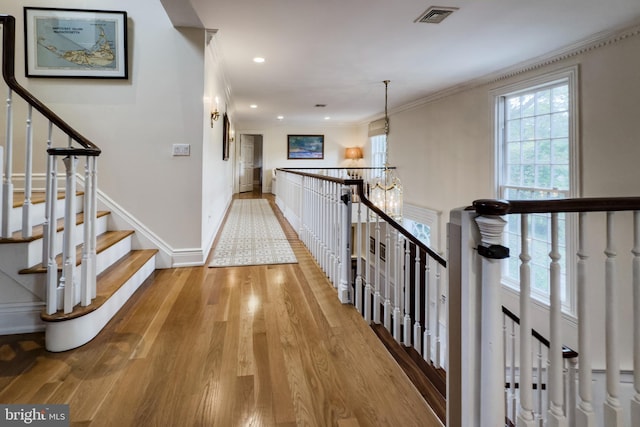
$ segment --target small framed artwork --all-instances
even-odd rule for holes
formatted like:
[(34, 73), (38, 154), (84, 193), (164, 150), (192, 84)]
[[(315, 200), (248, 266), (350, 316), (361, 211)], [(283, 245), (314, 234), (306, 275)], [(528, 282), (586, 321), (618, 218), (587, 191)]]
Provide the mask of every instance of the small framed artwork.
[(24, 7), (25, 27), (25, 69), (27, 77), (86, 78), (103, 78), (128, 79), (127, 26), (127, 14), (123, 11), (112, 11)]
[(287, 146), (287, 159), (324, 159), (324, 135), (288, 135)]
[(223, 144), (223, 160), (225, 161), (229, 160), (230, 150), (230, 124), (227, 113), (223, 113), (223, 139), (222, 137)]

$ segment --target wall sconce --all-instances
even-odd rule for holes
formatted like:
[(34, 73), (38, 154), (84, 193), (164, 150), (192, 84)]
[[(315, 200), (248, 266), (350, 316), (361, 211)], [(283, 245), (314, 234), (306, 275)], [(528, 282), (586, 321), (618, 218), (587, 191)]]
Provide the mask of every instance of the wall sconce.
[(214, 121), (216, 121), (219, 119), (220, 115), (220, 114), (217, 108), (216, 109), (214, 112), (212, 112), (210, 117), (211, 121), (211, 126), (213, 129), (214, 123)]

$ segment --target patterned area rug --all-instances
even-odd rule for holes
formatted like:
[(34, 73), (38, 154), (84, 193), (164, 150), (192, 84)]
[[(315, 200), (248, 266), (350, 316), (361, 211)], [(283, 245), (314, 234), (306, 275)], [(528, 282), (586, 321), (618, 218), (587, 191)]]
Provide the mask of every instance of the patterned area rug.
[(261, 199), (234, 199), (232, 205), (218, 242), (215, 247), (212, 261), (208, 267), (244, 266), (251, 265), (296, 263), (297, 260), (280, 225), (267, 200)]

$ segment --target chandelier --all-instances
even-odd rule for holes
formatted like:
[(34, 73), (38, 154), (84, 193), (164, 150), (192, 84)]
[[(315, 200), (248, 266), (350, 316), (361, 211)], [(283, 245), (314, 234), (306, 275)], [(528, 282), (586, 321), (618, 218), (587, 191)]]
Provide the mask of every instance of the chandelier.
[(390, 217), (398, 223), (402, 217), (403, 193), (402, 184), (394, 169), (389, 167), (389, 122), (387, 109), (388, 87), (389, 80), (384, 80), (385, 88), (385, 103), (384, 132), (386, 140), (384, 158), (384, 168), (379, 175), (375, 177), (370, 181), (369, 190), (369, 198), (373, 204), (384, 212)]

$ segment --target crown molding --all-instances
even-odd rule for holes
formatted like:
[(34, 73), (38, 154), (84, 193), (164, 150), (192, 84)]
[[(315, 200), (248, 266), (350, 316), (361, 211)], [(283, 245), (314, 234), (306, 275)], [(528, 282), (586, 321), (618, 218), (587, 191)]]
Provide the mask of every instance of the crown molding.
[[(434, 93), (410, 103), (391, 109), (390, 114), (411, 110), (444, 98), (450, 96), (488, 84), (496, 83), (526, 73), (561, 62), (566, 60), (619, 42), (640, 35), (640, 20), (636, 20), (633, 24), (602, 32), (593, 35), (580, 41), (549, 53), (531, 59), (486, 75), (445, 89)], [(362, 122), (367, 123), (372, 120)]]

